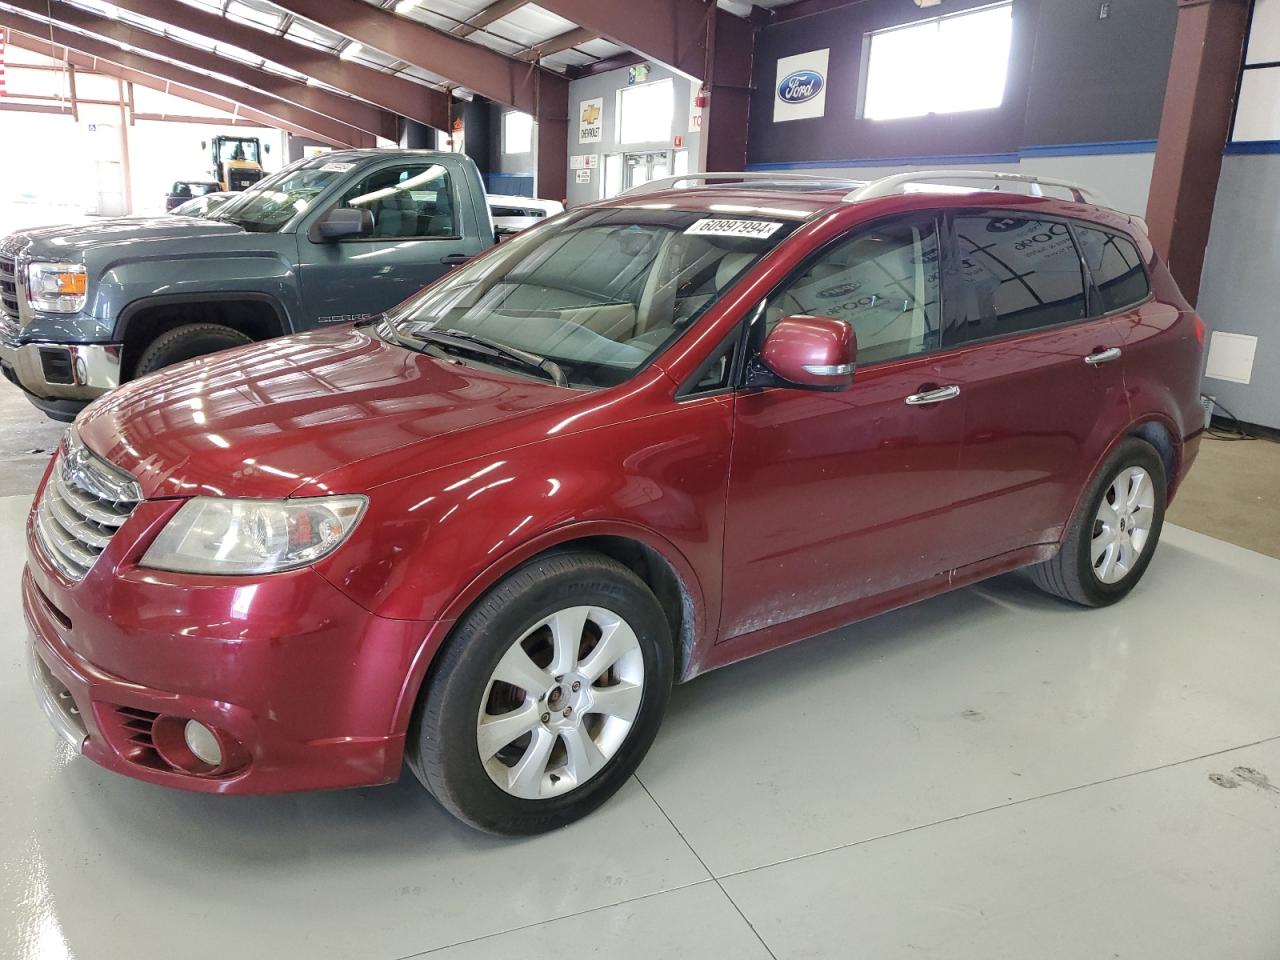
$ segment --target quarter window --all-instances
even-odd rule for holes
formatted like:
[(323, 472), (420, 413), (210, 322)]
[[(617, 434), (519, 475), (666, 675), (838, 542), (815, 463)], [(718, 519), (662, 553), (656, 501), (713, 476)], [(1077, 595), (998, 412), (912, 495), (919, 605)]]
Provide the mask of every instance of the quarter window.
[(1133, 243), (1122, 236), (1077, 225), (1076, 230), (1085, 260), (1089, 267), (1100, 301), (1097, 312), (1107, 313), (1132, 306), (1145, 300), (1150, 294), (1149, 282), (1139, 254)]
[(374, 223), (373, 231), (365, 238), (380, 239), (403, 239), (449, 237), (457, 235), (456, 220), (449, 175), (443, 166), (436, 164), (416, 164), (377, 171), (364, 178), (342, 198), (339, 205), (371, 211)]
[(832, 317), (849, 323), (856, 333), (859, 362), (876, 362), (921, 353), (937, 347), (939, 328), (939, 248), (935, 223), (931, 220), (920, 222), (903, 222), (862, 230), (819, 256), (769, 299), (765, 326), (770, 327), (786, 315), (803, 314)]
[(1081, 259), (1066, 223), (1009, 216), (959, 216), (955, 221), (957, 260), (949, 301), (948, 341), (954, 343), (1022, 332), (1084, 318), (1088, 313)]

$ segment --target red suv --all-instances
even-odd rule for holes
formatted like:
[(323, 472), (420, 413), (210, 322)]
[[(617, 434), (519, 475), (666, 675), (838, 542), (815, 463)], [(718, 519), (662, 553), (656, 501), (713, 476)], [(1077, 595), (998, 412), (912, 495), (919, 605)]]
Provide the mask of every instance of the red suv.
[(1166, 505), (1195, 456), (1204, 418), (1197, 396), (1204, 330), (1135, 219), (1097, 205), (1076, 185), (1054, 200), (1027, 177), (1028, 193), (914, 186), (908, 180), (997, 181), (1010, 177), (949, 172), (856, 185), (735, 175), (737, 183), (648, 192), (578, 209), (511, 239), (372, 321), (289, 337), (189, 362), (121, 387), (83, 412), (45, 476), (29, 521), (23, 604), (33, 636), (33, 677), (51, 719), (78, 750), (109, 769), (159, 784), (215, 793), (258, 793), (390, 783), (407, 764), (446, 808), (479, 829), (510, 834), (542, 831), (584, 816), (620, 787), (653, 741), (674, 681), (997, 574), (1025, 567), (1044, 589), (1083, 606), (1108, 605), (1132, 590), (1154, 554)]

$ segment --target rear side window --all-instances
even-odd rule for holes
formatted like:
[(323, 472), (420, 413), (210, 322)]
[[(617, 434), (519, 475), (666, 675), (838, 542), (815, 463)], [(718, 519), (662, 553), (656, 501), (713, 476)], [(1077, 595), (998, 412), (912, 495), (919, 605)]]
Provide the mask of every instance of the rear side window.
[(1081, 258), (1065, 223), (1003, 215), (963, 216), (955, 218), (957, 258), (949, 298), (947, 342), (956, 343), (1023, 332), (1087, 317), (1087, 300)]
[(1085, 260), (1091, 273), (1100, 301), (1094, 312), (1107, 313), (1132, 306), (1145, 300), (1150, 294), (1149, 281), (1140, 256), (1134, 244), (1123, 236), (1077, 225), (1076, 230)]

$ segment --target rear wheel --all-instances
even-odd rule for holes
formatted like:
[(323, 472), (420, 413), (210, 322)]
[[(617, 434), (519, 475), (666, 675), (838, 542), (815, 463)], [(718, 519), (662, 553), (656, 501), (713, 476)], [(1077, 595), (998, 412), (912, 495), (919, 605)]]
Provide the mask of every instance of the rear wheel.
[(423, 784), (450, 812), (477, 828), (499, 834), (534, 834), (570, 823), (597, 808), (625, 782), (650, 746), (660, 723), (672, 684), (673, 660), (669, 627), (657, 599), (629, 568), (593, 552), (549, 556), (532, 562), (508, 577), (465, 616), (441, 653), (423, 690), (407, 745), (408, 763)]
[(250, 337), (232, 328), (220, 324), (198, 323), (180, 326), (163, 333), (151, 342), (142, 353), (135, 368), (134, 377), (141, 377), (165, 367), (197, 357), (253, 342)]
[(1163, 523), (1167, 493), (1164, 464), (1156, 450), (1141, 439), (1129, 438), (1120, 444), (1094, 478), (1057, 556), (1030, 569), (1036, 584), (1048, 592), (1085, 606), (1103, 606), (1121, 599), (1137, 584), (1148, 566), (1158, 542)]

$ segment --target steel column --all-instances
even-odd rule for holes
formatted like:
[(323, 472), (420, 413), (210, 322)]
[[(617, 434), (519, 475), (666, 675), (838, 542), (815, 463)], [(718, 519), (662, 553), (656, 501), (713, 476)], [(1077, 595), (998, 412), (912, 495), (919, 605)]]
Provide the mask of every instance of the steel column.
[(1248, 0), (1178, 0), (1178, 18), (1146, 214), (1153, 246), (1164, 256), (1183, 294), (1194, 304), (1197, 299), (1225, 144), (1228, 138), (1242, 60), (1250, 6)]

